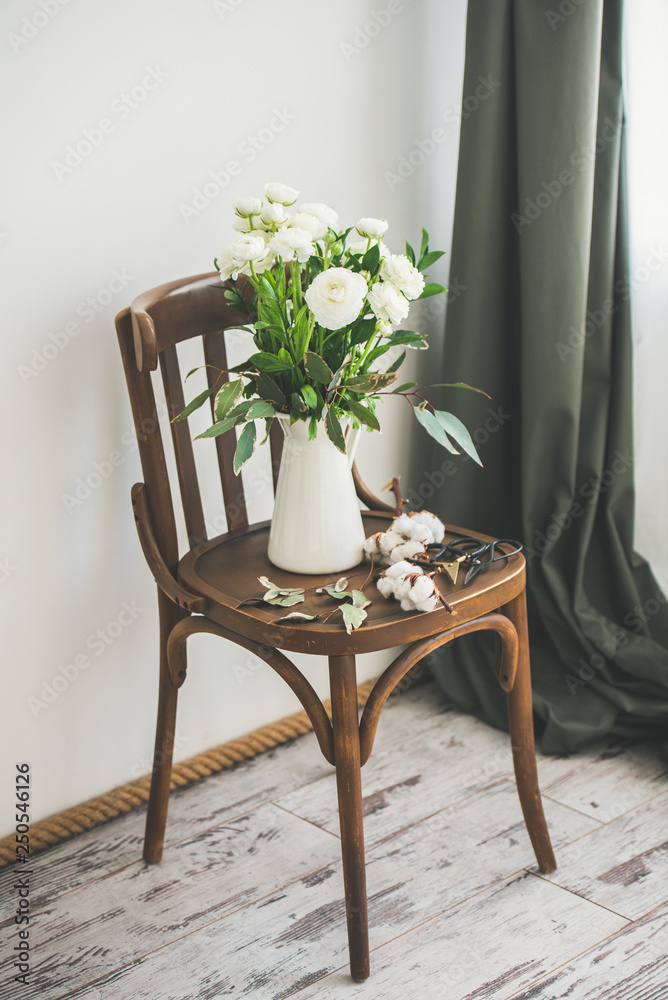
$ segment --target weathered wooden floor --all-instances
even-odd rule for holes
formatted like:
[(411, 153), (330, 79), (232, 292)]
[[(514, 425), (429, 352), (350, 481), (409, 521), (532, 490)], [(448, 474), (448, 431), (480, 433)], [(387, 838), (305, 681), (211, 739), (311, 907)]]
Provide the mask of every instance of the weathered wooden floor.
[(373, 974), (363, 985), (349, 979), (333, 769), (321, 758), (312, 734), (172, 796), (164, 861), (151, 867), (140, 861), (143, 811), (135, 812), (36, 856), (32, 862), (31, 986), (14, 983), (9, 955), (14, 943), (12, 871), (1, 874), (2, 999), (179, 1000), (224, 998), (355, 1000), (508, 1000), (668, 1000), (668, 770), (652, 749), (610, 739), (573, 758), (540, 758), (541, 786), (559, 868), (552, 876), (538, 874), (514, 789), (508, 737), (446, 707), (431, 683), (390, 700), (381, 723), (375, 752), (363, 771)]

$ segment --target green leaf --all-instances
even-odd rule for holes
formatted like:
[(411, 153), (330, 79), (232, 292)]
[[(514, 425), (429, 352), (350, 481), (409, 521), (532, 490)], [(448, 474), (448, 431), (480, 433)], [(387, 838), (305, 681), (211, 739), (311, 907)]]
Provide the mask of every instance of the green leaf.
[(418, 300), (448, 291), (445, 287), (437, 283), (427, 282), (424, 287), (422, 293), (418, 296)]
[(302, 388), (301, 391), (304, 401), (309, 409), (316, 409), (318, 405), (318, 397), (313, 387), (306, 383)]
[(273, 379), (263, 371), (260, 371), (255, 378), (258, 394), (265, 400), (275, 403), (276, 405), (283, 406), (286, 404), (286, 398), (284, 394)]
[(245, 419), (247, 420), (264, 419), (274, 417), (275, 413), (274, 407), (268, 402), (264, 400), (253, 400), (246, 413)]
[(469, 432), (461, 420), (452, 414), (445, 411), (435, 410), (435, 416), (439, 423), (451, 438), (478, 464), (483, 466), (473, 441)]
[(287, 615), (274, 619), (274, 624), (292, 620), (311, 621), (319, 617), (319, 616), (307, 614), (299, 612), (292, 612)]
[(339, 421), (331, 408), (328, 407), (325, 420), (325, 428), (327, 435), (338, 450), (343, 453), (346, 454), (345, 440), (341, 426)]
[(356, 320), (351, 329), (350, 338), (350, 347), (355, 346), (361, 343), (367, 342), (374, 333), (377, 325), (377, 321), (374, 317), (373, 319), (366, 319)]
[(333, 378), (333, 374), (331, 370), (324, 360), (318, 355), (312, 352), (306, 352), (304, 364), (307, 374), (315, 381), (329, 386)]
[(430, 384), (430, 388), (462, 388), (479, 393), (485, 396), (486, 398), (491, 399), (491, 397), (483, 390), (471, 386), (466, 383), (460, 382), (455, 383), (436, 383)]
[(408, 382), (400, 385), (392, 390), (392, 394), (397, 394), (405, 391), (409, 389), (413, 388), (418, 384), (415, 382)]
[(396, 373), (381, 373), (379, 374), (369, 373), (365, 375), (353, 376), (341, 383), (340, 388), (349, 388), (358, 393), (375, 392), (390, 385), (397, 377)]
[(366, 406), (360, 402), (350, 399), (346, 401), (350, 411), (359, 421), (375, 430), (380, 430), (380, 425), (374, 413)]
[(420, 260), (422, 260), (428, 251), (429, 235), (425, 228), (423, 226), (422, 231), (422, 236), (420, 254)]
[(253, 364), (259, 371), (266, 372), (272, 372), (292, 370), (294, 366), (291, 361), (287, 362), (283, 360), (278, 356), (265, 352), (260, 352), (251, 356), (245, 364)]
[(413, 331), (403, 330), (397, 330), (392, 333), (388, 339), (392, 346), (404, 345), (424, 350), (427, 346), (427, 335), (418, 333)]
[(305, 403), (301, 396), (295, 393), (292, 393), (291, 398), (291, 405), (292, 409), (298, 412), (303, 413), (307, 411), (307, 407)]
[(449, 440), (444, 430), (439, 422), (432, 412), (424, 407), (415, 407), (413, 411), (416, 418), (434, 439), (451, 453), (456, 454), (458, 453)]
[(352, 603), (354, 607), (359, 608), (364, 608), (370, 605), (371, 602), (364, 593), (363, 591), (357, 590), (352, 590)]
[(374, 243), (364, 255), (362, 259), (362, 269), (369, 272), (373, 275), (377, 268), (380, 260), (380, 251), (378, 243)]
[(235, 474), (238, 474), (254, 452), (256, 441), (256, 430), (255, 423), (251, 421), (244, 428), (239, 438), (235, 452), (233, 465)]
[(238, 379), (225, 384), (218, 393), (216, 397), (214, 411), (216, 420), (221, 421), (236, 404), (242, 395), (244, 385), (242, 380)]
[(362, 608), (349, 603), (341, 606), (341, 610), (346, 631), (350, 635), (353, 629), (359, 628), (363, 623), (367, 616), (367, 612)]
[(424, 271), (444, 255), (445, 251), (434, 251), (425, 254), (420, 260), (419, 265), (419, 270)]
[(407, 255), (411, 263), (415, 266), (416, 261), (415, 258), (415, 253), (411, 245), (405, 240), (406, 257)]
[(177, 415), (173, 418), (173, 422), (178, 422), (187, 418), (191, 413), (202, 405), (216, 390), (216, 384), (201, 393), (197, 396)]
[(233, 428), (237, 422), (237, 418), (228, 416), (222, 421), (217, 422), (213, 426), (196, 436), (195, 440), (207, 438), (217, 437)]
[(304, 592), (302, 591), (299, 593), (280, 594), (277, 596), (269, 598), (265, 595), (264, 602), (273, 606), (290, 607), (295, 605), (304, 601)]
[(404, 362), (406, 357), (406, 351), (404, 351), (387, 370), (389, 373), (393, 373), (398, 372), (401, 366)]

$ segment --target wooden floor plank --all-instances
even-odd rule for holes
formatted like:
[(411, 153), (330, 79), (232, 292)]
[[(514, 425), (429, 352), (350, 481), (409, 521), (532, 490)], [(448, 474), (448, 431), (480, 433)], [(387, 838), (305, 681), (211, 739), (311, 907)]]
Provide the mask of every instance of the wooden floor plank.
[(348, 974), (343, 902), (338, 891), (338, 864), (325, 872), (319, 885), (305, 879), (244, 912), (249, 919), (250, 933), (233, 917), (218, 921), (131, 966), (74, 993), (71, 1000), (96, 1000), (109, 997), (119, 1000), (180, 1000), (187, 997), (205, 998), (254, 996), (259, 1000), (276, 1000), (296, 994), (302, 1000), (344, 1000), (354, 995), (355, 999), (398, 1000), (405, 997), (501, 1000), (618, 930), (624, 920), (525, 872), (483, 892), (400, 937), (401, 897), (401, 876), (398, 872), (394, 889), (371, 892), (372, 974), (365, 984), (353, 984)]
[[(557, 965), (613, 933), (624, 923), (621, 918), (568, 893), (549, 895), (537, 888), (538, 879), (524, 873), (465, 902), (372, 953), (370, 980), (354, 987), (355, 1000), (397, 1000), (402, 997), (419, 996), (421, 1000), (507, 1000), (520, 989), (524, 989)], [(297, 993), (298, 1000), (341, 1000), (350, 994), (350, 981), (345, 971), (341, 970), (320, 981), (316, 987)]]
[[(321, 755), (314, 735), (311, 733), (212, 776), (190, 787), (177, 790), (171, 794), (165, 844), (173, 844), (244, 813), (285, 793), (332, 774), (333, 770)], [(145, 817), (144, 807), (69, 840), (35, 856), (32, 903), (36, 905), (117, 870), (141, 858)], [(378, 733), (378, 747), (386, 750), (410, 737), (440, 725), (450, 711), (436, 685), (432, 681), (390, 698), (384, 711)], [(11, 894), (2, 891), (2, 885), (13, 878), (10, 871), (0, 872), (0, 925), (11, 917)]]
[(581, 753), (566, 757), (542, 758), (539, 762), (539, 778), (543, 794), (594, 817), (601, 823), (608, 822), (650, 800), (668, 789), (668, 764), (660, 758), (655, 747), (638, 744), (615, 736), (600, 741)]
[[(32, 912), (33, 988), (22, 992), (22, 998), (56, 996), (148, 952), (277, 890), (287, 882), (313, 872), (339, 857), (339, 842), (331, 836), (269, 804), (169, 848), (160, 864), (152, 865), (137, 862), (116, 873), (64, 895)], [(0, 998), (16, 996), (0, 986)]]
[[(503, 782), (375, 844), (367, 856), (372, 946), (377, 947), (448, 908), (517, 872), (532, 861), (533, 854), (522, 820), (514, 787), (510, 782)], [(271, 976), (261, 956), (247, 958), (249, 980), (244, 980), (244, 989), (257, 982), (253, 977), (268, 976), (273, 988), (275, 976), (295, 986), (305, 976), (321, 975), (336, 968), (345, 952), (346, 944), (340, 866), (338, 862), (302, 880), (301, 888), (288, 887), (271, 905), (248, 906), (234, 914), (234, 930), (206, 931), (219, 942), (207, 967), (207, 980), (197, 981), (198, 990), (208, 989), (221, 968), (226, 968), (240, 943), (247, 938), (253, 955), (253, 940), (280, 942), (279, 954), (271, 959)], [(548, 817), (557, 843), (578, 836), (594, 822), (565, 807), (552, 803)], [(156, 971), (164, 966), (165, 956), (160, 952), (113, 981), (115, 997), (132, 996), (145, 974), (155, 986)], [(184, 969), (191, 962), (193, 976), (200, 965), (202, 949), (189, 937), (165, 950), (178, 956), (178, 965)], [(322, 920), (332, 925), (320, 951), (302, 952), (301, 935), (309, 928), (317, 930), (315, 941), (320, 940)], [(273, 927), (265, 923), (264, 914), (270, 910), (275, 922)], [(108, 923), (106, 931), (115, 935), (115, 921)], [(126, 952), (126, 958), (138, 957), (142, 951)], [(286, 951), (292, 953), (292, 961), (282, 958)], [(488, 821), (481, 825), (480, 816), (487, 813)]]
[[(513, 770), (509, 737), (468, 716), (447, 716), (438, 728), (416, 736), (391, 751), (373, 754), (362, 772), (366, 835), (368, 844), (406, 825), (405, 806), (410, 799), (411, 820), (415, 821), (512, 774)], [(333, 774), (275, 800), (285, 808), (338, 836), (338, 820), (335, 780)]]
[(631, 920), (636, 920), (668, 900), (668, 791), (633, 812), (622, 816), (588, 834), (559, 852), (557, 858), (559, 867), (553, 875), (544, 876), (557, 884), (612, 910)]
[(630, 925), (533, 986), (529, 990), (517, 995), (512, 1000), (561, 1000), (566, 997), (580, 1000), (664, 1000), (668, 994), (668, 906), (663, 906)]

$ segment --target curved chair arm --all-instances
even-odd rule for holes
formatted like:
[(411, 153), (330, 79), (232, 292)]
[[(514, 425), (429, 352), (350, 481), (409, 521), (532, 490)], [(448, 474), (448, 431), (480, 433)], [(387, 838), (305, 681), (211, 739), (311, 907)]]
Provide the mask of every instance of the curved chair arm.
[(395, 506), (386, 503), (375, 496), (363, 481), (355, 463), (352, 464), (352, 473), (357, 495), (372, 511), (386, 511), (396, 515)]
[(517, 632), (512, 622), (502, 614), (490, 613), (415, 642), (409, 646), (393, 661), (376, 682), (366, 702), (360, 723), (361, 766), (367, 761), (371, 753), (379, 720), (384, 704), (396, 686), (414, 665), (432, 651), (457, 638), (476, 631), (491, 630), (497, 634), (497, 649), (495, 672), (500, 685), (508, 693), (514, 686), (518, 663), (519, 642)]
[(207, 606), (206, 599), (189, 592), (178, 582), (168, 567), (161, 553), (153, 531), (145, 483), (137, 483), (132, 488), (131, 495), (134, 514), (141, 546), (149, 568), (159, 588), (176, 604), (190, 612), (204, 613)]
[(186, 676), (186, 641), (192, 634), (205, 633), (216, 635), (246, 649), (268, 664), (290, 687), (301, 703), (311, 723), (323, 756), (330, 764), (334, 765), (334, 749), (332, 725), (323, 704), (309, 681), (285, 655), (275, 648), (266, 646), (230, 630), (204, 616), (181, 619), (173, 628), (167, 641), (167, 661), (173, 684), (177, 689), (183, 684)]

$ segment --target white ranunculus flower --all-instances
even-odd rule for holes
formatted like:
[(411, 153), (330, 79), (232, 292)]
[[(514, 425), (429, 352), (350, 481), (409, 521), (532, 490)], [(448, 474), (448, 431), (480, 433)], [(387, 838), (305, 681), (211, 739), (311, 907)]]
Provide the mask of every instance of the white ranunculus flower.
[(284, 226), (289, 220), (289, 215), (281, 204), (275, 203), (269, 203), (262, 208), (261, 218), (264, 223), (271, 226)]
[(300, 206), (300, 211), (314, 216), (322, 221), (328, 228), (335, 229), (339, 222), (339, 215), (335, 210), (323, 203), (307, 203)]
[(289, 206), (295, 203), (300, 193), (289, 186), (279, 183), (267, 183), (264, 189), (267, 199), (271, 202), (280, 204), (285, 206)]
[(308, 232), (313, 240), (318, 240), (322, 238), (327, 231), (327, 227), (326, 223), (314, 215), (299, 210), (293, 217), (291, 224), (300, 228)]
[(368, 301), (370, 307), (377, 318), (395, 324), (400, 322), (407, 317), (409, 310), (409, 305), (404, 295), (389, 281), (379, 281), (372, 286), (368, 294)]
[(314, 251), (311, 234), (298, 227), (288, 227), (280, 229), (271, 239), (269, 243), (269, 250), (284, 261), (292, 261), (296, 258), (301, 263), (306, 262)]
[(345, 268), (336, 267), (327, 269), (316, 276), (307, 290), (304, 298), (317, 323), (326, 329), (337, 330), (352, 323), (359, 316), (367, 291), (367, 283), (360, 275)]
[(389, 281), (410, 300), (417, 299), (424, 288), (424, 277), (405, 255), (390, 254), (382, 263), (380, 274), (385, 281)]
[(235, 211), (238, 216), (246, 218), (252, 215), (259, 215), (262, 209), (262, 200), (254, 197), (240, 197), (235, 204)]
[(238, 274), (239, 268), (239, 261), (235, 258), (230, 250), (226, 249), (217, 257), (216, 264), (222, 280), (227, 280), (232, 276)]
[(363, 237), (374, 239), (381, 239), (385, 234), (388, 228), (387, 221), (379, 219), (365, 217), (361, 219), (356, 223), (355, 227), (358, 233)]
[(266, 255), (266, 242), (262, 235), (249, 233), (237, 239), (230, 249), (234, 258), (240, 262), (244, 263), (259, 260)]

